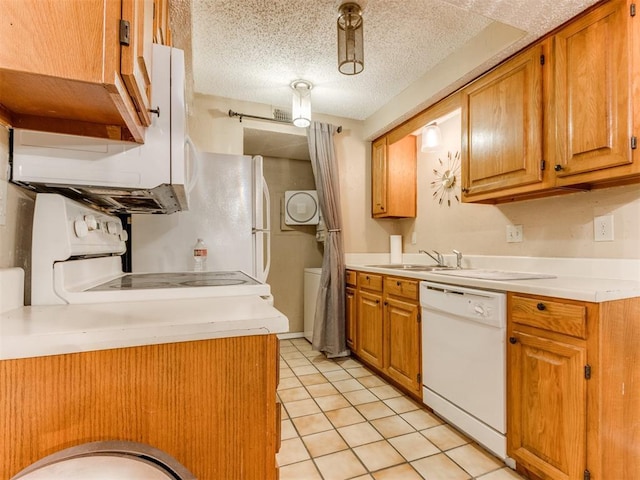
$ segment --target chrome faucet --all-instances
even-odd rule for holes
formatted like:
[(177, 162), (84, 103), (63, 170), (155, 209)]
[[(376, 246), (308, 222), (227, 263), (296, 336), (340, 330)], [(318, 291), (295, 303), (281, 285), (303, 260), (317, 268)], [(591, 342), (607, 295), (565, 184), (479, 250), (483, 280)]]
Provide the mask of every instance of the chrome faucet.
[(435, 256), (428, 252), (424, 250), (419, 250), (419, 253), (423, 253), (427, 255), (433, 259), (435, 261), (436, 261), (438, 266), (445, 266), (444, 262), (444, 258), (443, 255), (438, 252), (434, 250), (433, 253), (437, 256)]
[(462, 268), (462, 258), (463, 256), (461, 252), (454, 249), (453, 252), (456, 256), (457, 266), (458, 270)]

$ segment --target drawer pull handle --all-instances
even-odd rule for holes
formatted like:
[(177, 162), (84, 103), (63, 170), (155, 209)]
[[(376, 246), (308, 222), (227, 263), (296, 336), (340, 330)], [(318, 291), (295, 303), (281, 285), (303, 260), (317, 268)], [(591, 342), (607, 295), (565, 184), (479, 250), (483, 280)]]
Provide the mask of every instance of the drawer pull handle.
[(537, 309), (540, 311), (542, 311), (546, 310), (546, 307), (544, 303), (541, 302), (537, 304)]
[(511, 337), (510, 336), (509, 341), (512, 344), (516, 344), (517, 342), (517, 338), (515, 337)]

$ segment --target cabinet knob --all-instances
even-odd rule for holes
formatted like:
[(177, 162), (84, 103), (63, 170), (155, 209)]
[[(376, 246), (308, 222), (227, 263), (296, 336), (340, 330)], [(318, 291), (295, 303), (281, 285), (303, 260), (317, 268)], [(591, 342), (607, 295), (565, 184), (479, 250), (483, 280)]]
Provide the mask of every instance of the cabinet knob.
[(463, 193), (468, 193), (469, 191), (469, 189), (467, 188), (463, 188), (461, 189)]
[(370, 279), (370, 277), (369, 276), (365, 276), (365, 278), (368, 282)]
[(397, 281), (396, 283), (399, 288), (402, 284), (401, 281)]
[(557, 164), (554, 166), (554, 170), (557, 172), (559, 172), (563, 170), (565, 168), (562, 165), (558, 164)]
[(543, 311), (546, 310), (546, 307), (544, 303), (541, 302), (536, 305), (536, 306), (539, 311)]
[(512, 344), (516, 344), (517, 342), (517, 338), (515, 337), (511, 337), (510, 336), (509, 341)]
[(385, 301), (383, 304), (384, 306), (388, 306), (388, 302)]
[(378, 304), (380, 303), (380, 300), (378, 299), (376, 299), (375, 303)]

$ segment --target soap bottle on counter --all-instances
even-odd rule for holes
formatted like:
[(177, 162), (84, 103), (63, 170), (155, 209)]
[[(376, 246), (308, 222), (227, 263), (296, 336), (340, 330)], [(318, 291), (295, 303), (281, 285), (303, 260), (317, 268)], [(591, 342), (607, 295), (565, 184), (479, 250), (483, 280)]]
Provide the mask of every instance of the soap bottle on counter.
[(201, 238), (198, 238), (196, 243), (193, 248), (194, 268), (194, 272), (201, 272), (206, 271), (207, 253), (207, 246)]

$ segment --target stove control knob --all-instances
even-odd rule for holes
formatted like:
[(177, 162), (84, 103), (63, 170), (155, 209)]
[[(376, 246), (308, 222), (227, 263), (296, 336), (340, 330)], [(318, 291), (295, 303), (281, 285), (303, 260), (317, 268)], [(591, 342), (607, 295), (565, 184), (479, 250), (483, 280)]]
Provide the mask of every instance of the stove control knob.
[(124, 230), (120, 232), (119, 237), (121, 241), (126, 242), (128, 239), (128, 232), (125, 230)]
[(86, 223), (89, 231), (96, 230), (98, 227), (98, 223), (94, 215), (84, 215), (84, 220)]
[(89, 229), (86, 221), (82, 219), (79, 219), (74, 221), (74, 230), (76, 237), (81, 238), (85, 237), (89, 234)]
[(118, 235), (121, 228), (120, 225), (116, 222), (111, 221), (107, 223), (107, 232), (112, 235)]

